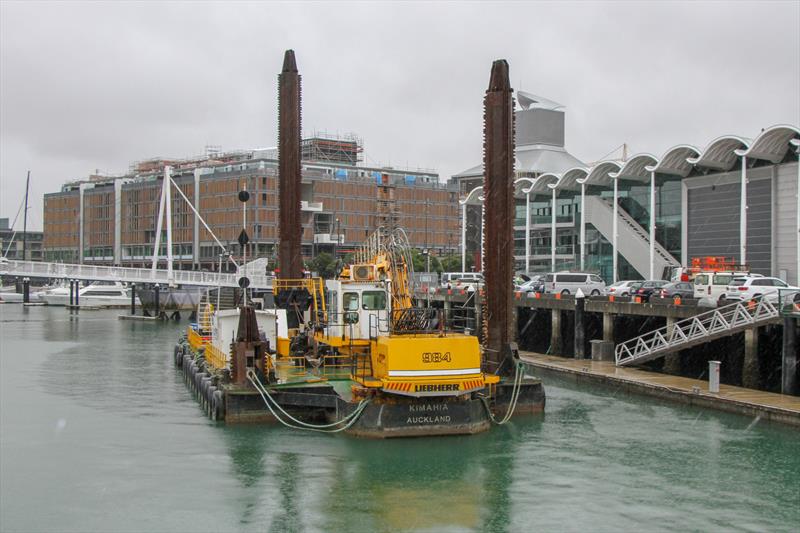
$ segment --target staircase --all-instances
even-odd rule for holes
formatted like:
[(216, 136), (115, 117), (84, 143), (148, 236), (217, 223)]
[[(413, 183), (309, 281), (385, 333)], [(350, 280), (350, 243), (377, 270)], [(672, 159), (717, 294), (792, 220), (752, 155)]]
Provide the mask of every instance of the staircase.
[[(649, 247), (650, 246), (649, 233), (628, 213), (620, 207), (617, 211), (619, 217), (618, 224), (618, 252), (647, 280), (650, 276)], [(593, 225), (609, 242), (613, 242), (613, 199), (596, 196), (585, 196), (585, 221)], [(680, 266), (680, 264), (663, 246), (656, 242), (654, 247), (655, 253), (654, 273), (659, 277), (666, 269)]]
[(762, 297), (758, 300), (742, 301), (712, 310), (658, 329), (617, 345), (615, 351), (616, 366), (624, 366), (643, 363), (659, 358), (671, 352), (681, 350), (740, 332), (750, 328), (756, 327), (781, 320), (778, 307)]
[[(201, 299), (201, 306), (207, 303), (213, 305), (215, 310), (230, 309), (236, 308), (240, 297), (240, 291), (238, 288), (228, 287), (212, 288)], [(217, 296), (218, 291), (222, 291), (219, 295), (219, 301)]]

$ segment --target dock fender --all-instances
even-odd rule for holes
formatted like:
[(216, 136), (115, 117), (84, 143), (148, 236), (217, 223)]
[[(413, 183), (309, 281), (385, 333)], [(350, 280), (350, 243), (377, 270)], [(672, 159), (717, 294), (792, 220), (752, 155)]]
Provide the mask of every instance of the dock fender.
[(182, 349), (180, 345), (176, 344), (174, 348), (173, 358), (175, 367), (179, 366), (179, 357), (182, 353)]
[(214, 415), (214, 394), (217, 389), (213, 384), (210, 384), (207, 389), (207, 413), (209, 417), (213, 420), (215, 420)]
[(224, 400), (224, 393), (220, 390), (214, 390), (212, 397), (212, 420), (223, 421), (225, 417)]
[(205, 406), (207, 413), (210, 405), (209, 396), (209, 392), (208, 392), (211, 382), (212, 378), (210, 376), (206, 376), (201, 379), (201, 387), (203, 402)]

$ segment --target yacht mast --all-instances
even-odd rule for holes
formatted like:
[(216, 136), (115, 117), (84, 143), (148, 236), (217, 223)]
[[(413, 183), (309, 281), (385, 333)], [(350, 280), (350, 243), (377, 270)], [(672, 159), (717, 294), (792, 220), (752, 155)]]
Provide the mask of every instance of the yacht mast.
[(27, 259), (26, 255), (27, 235), (27, 224), (28, 202), (29, 187), (30, 175), (30, 169), (27, 172), (26, 186), (25, 201), (24, 213), (23, 234), (23, 246), (22, 259), (23, 261)]

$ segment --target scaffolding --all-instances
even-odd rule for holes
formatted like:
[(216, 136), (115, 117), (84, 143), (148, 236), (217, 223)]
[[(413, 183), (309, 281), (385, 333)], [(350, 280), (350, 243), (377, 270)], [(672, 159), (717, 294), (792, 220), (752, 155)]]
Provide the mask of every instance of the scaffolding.
[(362, 139), (353, 134), (335, 135), (324, 132), (313, 132), (312, 136), (301, 141), (301, 159), (305, 161), (332, 162), (337, 162), (355, 166), (362, 161), (363, 145)]

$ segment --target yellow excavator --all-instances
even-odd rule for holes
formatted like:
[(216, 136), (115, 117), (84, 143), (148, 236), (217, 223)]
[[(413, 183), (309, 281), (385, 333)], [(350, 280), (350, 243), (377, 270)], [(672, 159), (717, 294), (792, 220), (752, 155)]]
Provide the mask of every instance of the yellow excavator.
[(298, 328), (289, 329), (287, 337), (277, 339), (277, 361), (304, 358), (319, 365), (328, 363), (332, 366), (349, 363), (349, 377), (353, 382), (352, 390), (355, 397), (373, 393), (411, 397), (457, 397), (481, 390), (500, 381), (498, 376), (481, 372), (481, 351), (478, 340), (461, 322), (456, 328), (443, 312), (429, 307), (414, 307), (412, 295), (412, 264), (408, 240), (402, 228), (391, 231), (377, 229), (354, 255), (353, 262), (343, 267), (336, 279), (326, 281), (316, 278), (275, 281), (274, 292), (288, 312), (297, 314)]

